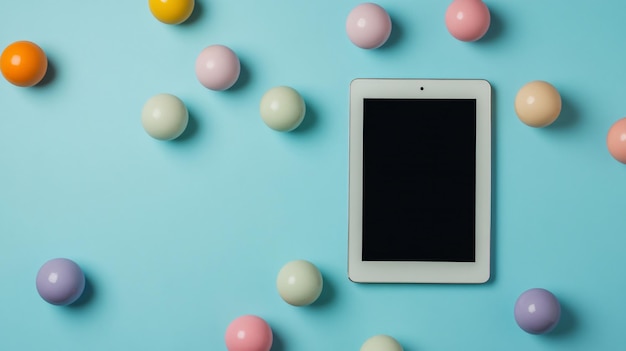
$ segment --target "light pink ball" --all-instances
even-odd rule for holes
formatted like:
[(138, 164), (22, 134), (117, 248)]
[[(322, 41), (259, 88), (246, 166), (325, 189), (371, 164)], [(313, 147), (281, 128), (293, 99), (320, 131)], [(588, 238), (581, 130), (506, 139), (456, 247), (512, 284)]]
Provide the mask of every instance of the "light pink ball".
[(390, 17), (384, 8), (374, 3), (363, 3), (354, 8), (347, 17), (346, 25), (346, 29), (349, 39), (357, 46), (364, 49), (372, 49), (380, 47), (386, 42), (390, 35), (392, 28), (392, 23)]
[(245, 315), (234, 320), (228, 327), (225, 336), (226, 347), (230, 351), (268, 351), (271, 349), (273, 338), (272, 330), (266, 321), (257, 316), (251, 315)]
[(611, 155), (618, 161), (626, 164), (626, 118), (622, 118), (613, 124), (609, 130), (606, 141), (608, 149)]
[(445, 20), (448, 31), (458, 40), (469, 42), (478, 40), (484, 36), (488, 30), (490, 25), (490, 13), (488, 8), (482, 0), (454, 0), (449, 6), (446, 12)]
[(198, 79), (202, 85), (211, 90), (225, 90), (233, 86), (238, 79), (240, 74), (240, 62), (236, 54), (228, 47), (221, 45), (214, 45), (206, 48), (200, 53), (196, 61), (195, 71)]

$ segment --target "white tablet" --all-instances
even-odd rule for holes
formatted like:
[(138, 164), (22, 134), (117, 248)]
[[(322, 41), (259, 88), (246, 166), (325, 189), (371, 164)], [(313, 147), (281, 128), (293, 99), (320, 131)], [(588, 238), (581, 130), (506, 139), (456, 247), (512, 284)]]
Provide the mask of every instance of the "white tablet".
[(355, 79), (350, 86), (349, 234), (348, 275), (353, 282), (389, 283), (484, 283), (490, 278), (491, 150), (491, 85), (484, 80), (419, 79)]

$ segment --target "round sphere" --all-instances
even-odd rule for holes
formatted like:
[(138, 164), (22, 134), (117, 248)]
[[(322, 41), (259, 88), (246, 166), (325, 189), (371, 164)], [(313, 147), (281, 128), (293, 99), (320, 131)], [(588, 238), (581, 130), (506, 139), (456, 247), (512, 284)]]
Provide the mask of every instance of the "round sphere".
[(321, 273), (315, 265), (310, 262), (303, 260), (296, 260), (288, 263), (282, 267), (277, 277), (276, 283), (279, 294), (283, 300), (289, 304), (296, 306), (303, 306), (311, 304), (317, 300), (323, 289), (323, 281)]
[(305, 102), (301, 96), (294, 88), (283, 86), (272, 88), (265, 93), (261, 100), (260, 107), (260, 113), (262, 118), (266, 125), (275, 130), (280, 131), (289, 131), (293, 130), (299, 126), (303, 120), (306, 112)]
[(228, 47), (221, 45), (214, 45), (206, 48), (201, 52), (197, 58), (195, 68), (196, 76), (202, 85), (211, 90), (225, 90), (233, 86), (238, 79), (240, 74), (240, 62), (236, 54)]
[(484, 36), (488, 30), (490, 25), (490, 13), (488, 8), (482, 0), (454, 0), (449, 6), (445, 15), (445, 20), (447, 28), (452, 36), (459, 40), (468, 42), (478, 40)]
[(257, 316), (251, 315), (245, 315), (234, 320), (228, 327), (225, 334), (225, 340), (226, 346), (229, 351), (268, 351), (271, 349), (273, 338), (272, 330), (266, 321)]
[(626, 163), (626, 118), (622, 118), (613, 124), (609, 130), (606, 141), (608, 149), (611, 155), (617, 160), (622, 163)]
[(193, 11), (195, 3), (194, 0), (149, 0), (149, 7), (151, 12), (156, 19), (167, 24), (179, 24), (185, 21), (189, 18)]
[(168, 94), (158, 94), (149, 99), (145, 104), (142, 111), (142, 123), (145, 130), (149, 135), (156, 139), (163, 140), (171, 140), (180, 136), (186, 128), (188, 123), (188, 112), (183, 102), (176, 96)]
[(364, 3), (355, 7), (348, 15), (346, 23), (346, 29), (349, 39), (357, 46), (364, 49), (373, 49), (382, 46), (388, 39), (391, 33), (392, 27), (392, 23), (390, 17), (384, 8), (374, 3)]
[(28, 41), (19, 41), (11, 44), (5, 48), (0, 57), (0, 70), (5, 79), (16, 86), (25, 87), (33, 86), (39, 83), (45, 76), (48, 66), (48, 61), (45, 52), (37, 45)]
[(553, 123), (558, 117), (561, 111), (562, 103), (560, 95), (556, 88), (549, 83), (544, 81), (532, 81), (523, 86), (518, 92), (515, 101), (515, 110), (520, 120), (524, 123), (532, 127), (544, 127)]
[(37, 274), (36, 281), (36, 287), (39, 294), (45, 301), (55, 305), (68, 305), (76, 301), (82, 295), (85, 285), (85, 277), (80, 267), (74, 261), (64, 258), (57, 258), (48, 261), (41, 267)]
[(384, 335), (377, 335), (367, 339), (360, 349), (360, 351), (403, 351), (402, 347), (397, 340), (390, 336)]
[(551, 331), (559, 322), (561, 311), (560, 305), (556, 297), (550, 292), (544, 289), (536, 288), (525, 291), (522, 293), (516, 302), (514, 312), (515, 319), (518, 325), (525, 331), (532, 334), (542, 334)]

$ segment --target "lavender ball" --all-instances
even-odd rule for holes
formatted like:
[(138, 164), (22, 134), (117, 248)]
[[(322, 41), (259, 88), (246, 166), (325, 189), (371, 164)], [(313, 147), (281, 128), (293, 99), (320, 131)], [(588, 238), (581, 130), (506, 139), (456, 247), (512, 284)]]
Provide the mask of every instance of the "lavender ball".
[(541, 334), (549, 332), (555, 328), (559, 321), (561, 312), (561, 308), (557, 299), (552, 293), (547, 290), (538, 288), (533, 288), (522, 293), (516, 302), (514, 311), (515, 319), (518, 325), (525, 331), (532, 334)]
[(85, 285), (85, 277), (80, 267), (74, 261), (64, 258), (58, 258), (47, 261), (38, 272), (36, 279), (36, 285), (39, 295), (46, 301), (54, 305), (68, 305), (76, 301), (82, 295)]

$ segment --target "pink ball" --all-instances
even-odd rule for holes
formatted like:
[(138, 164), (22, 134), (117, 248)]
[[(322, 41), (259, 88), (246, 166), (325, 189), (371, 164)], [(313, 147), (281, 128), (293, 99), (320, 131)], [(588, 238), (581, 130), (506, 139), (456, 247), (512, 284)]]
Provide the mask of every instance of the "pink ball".
[(445, 20), (448, 31), (458, 40), (469, 42), (478, 40), (484, 36), (488, 30), (490, 25), (490, 13), (488, 8), (482, 0), (454, 0), (449, 6), (446, 12)]
[(606, 141), (608, 149), (611, 155), (618, 161), (626, 164), (626, 118), (622, 118), (613, 124), (609, 130)]
[(357, 46), (364, 49), (372, 49), (380, 47), (386, 42), (390, 35), (392, 27), (391, 19), (387, 12), (379, 5), (372, 3), (364, 3), (354, 8), (347, 17), (346, 26), (346, 30), (350, 40)]
[(257, 316), (251, 315), (245, 315), (234, 320), (228, 327), (226, 331), (225, 338), (226, 346), (229, 351), (268, 351), (271, 349), (273, 338), (272, 330), (266, 321)]
[(238, 79), (240, 74), (240, 62), (236, 54), (228, 47), (221, 45), (214, 45), (206, 48), (200, 53), (196, 61), (195, 71), (198, 79), (202, 85), (211, 90), (225, 90), (233, 86)]

